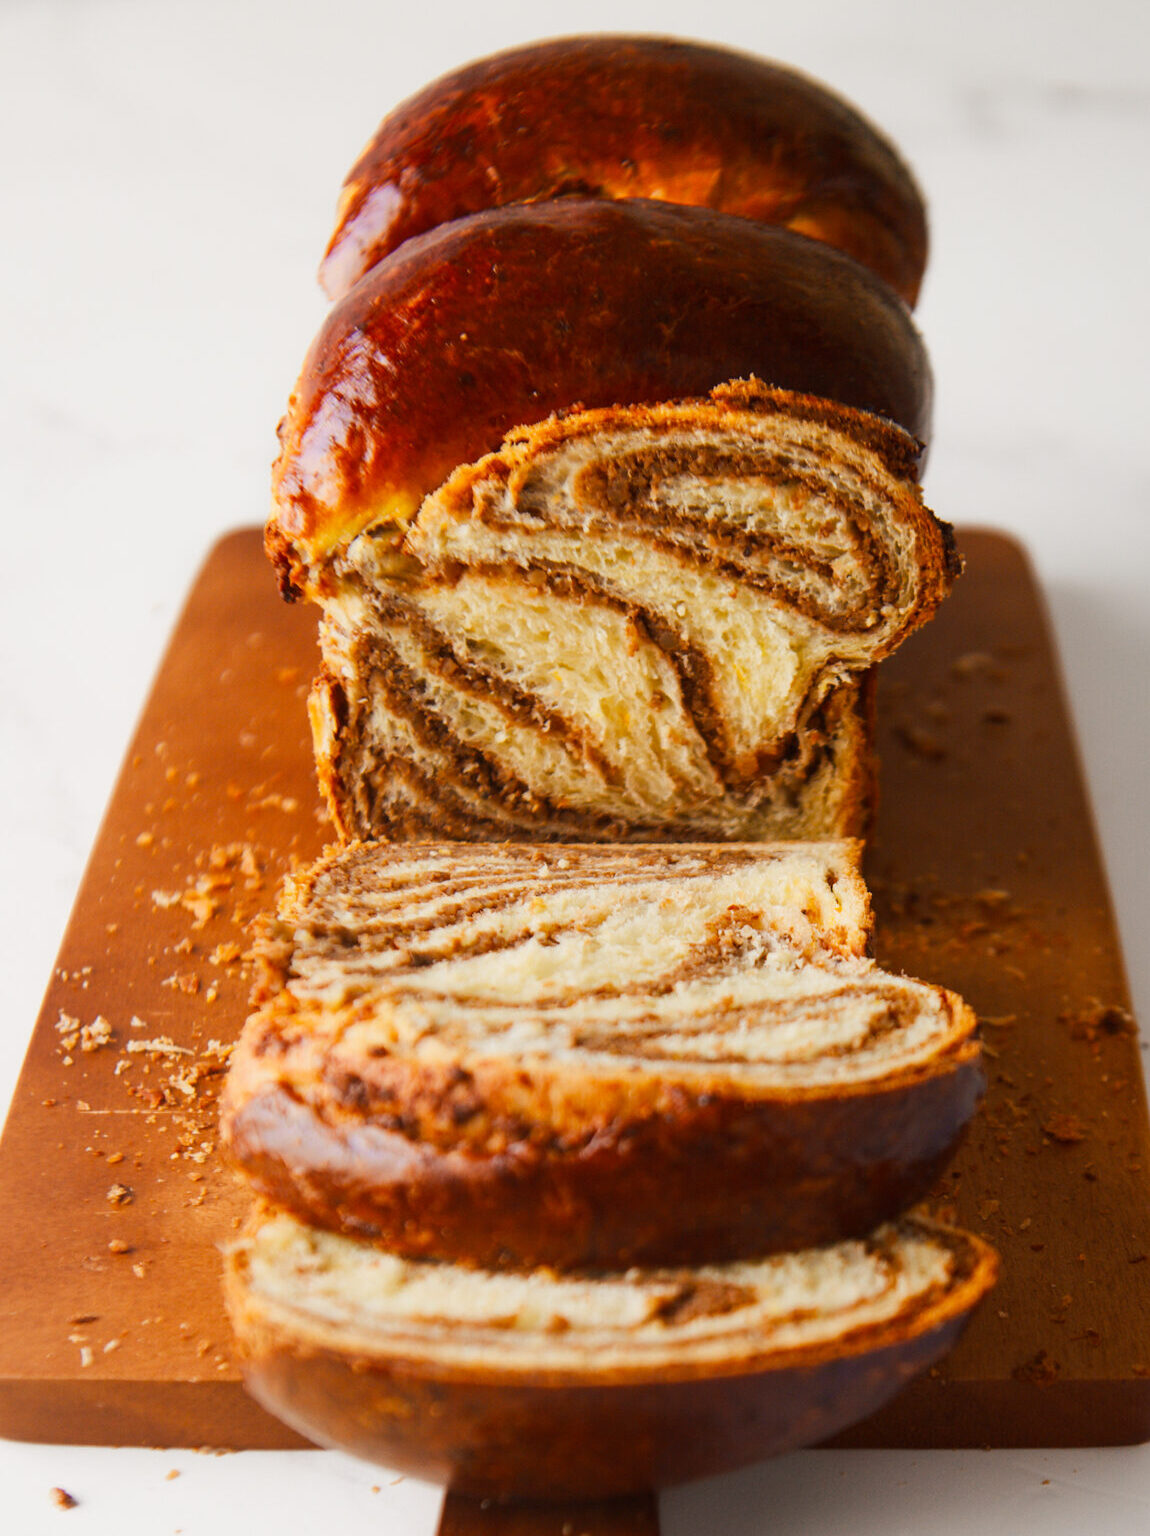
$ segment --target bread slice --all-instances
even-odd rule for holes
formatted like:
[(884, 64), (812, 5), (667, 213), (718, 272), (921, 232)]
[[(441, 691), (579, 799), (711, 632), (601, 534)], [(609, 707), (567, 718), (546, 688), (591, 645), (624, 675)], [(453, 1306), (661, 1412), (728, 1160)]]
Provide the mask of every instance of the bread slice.
[(310, 1438), (480, 1496), (603, 1497), (713, 1474), (823, 1439), (866, 1415), (949, 1348), (995, 1276), (995, 1256), (979, 1239), (911, 1217), (856, 1241), (726, 1265), (559, 1276), (546, 1271), (511, 1275), (401, 1258), (354, 1240), (317, 1231), (278, 1211), (263, 1210), (227, 1256), (227, 1297), (248, 1388), (266, 1407)]
[(363, 844), (331, 853), (292, 880), (257, 946), (265, 975), (230, 1069), (222, 1109), (223, 1146), (257, 1191), (320, 1226), (371, 1238), (398, 1251), (500, 1267), (694, 1263), (755, 1255), (863, 1233), (922, 1196), (952, 1151), (983, 1089), (974, 1015), (952, 992), (882, 971), (865, 953), (871, 917), (854, 845), (556, 847)]
[(583, 36), (532, 44), (476, 61), (433, 82), (388, 114), (346, 178), (337, 224), (319, 275), (334, 300), (405, 240), (443, 223), (492, 207), (580, 194), (611, 199), (656, 198), (776, 223), (837, 246), (868, 266), (913, 305), (926, 262), (927, 230), (922, 196), (897, 152), (872, 124), (823, 85), (779, 64), (716, 46), (655, 37)]
[(365, 531), (334, 566), (321, 635), (325, 668), (310, 701), (320, 779), (340, 835), (498, 839), (756, 840), (860, 835), (866, 830), (873, 769), (868, 671), (935, 610), (958, 570), (949, 531), (925, 509), (913, 477), (910, 442), (887, 424), (824, 402), (751, 383), (717, 389), (707, 400), (574, 413), (513, 434), (500, 452), (457, 470), (422, 506), (406, 535), (398, 565), (388, 532)]

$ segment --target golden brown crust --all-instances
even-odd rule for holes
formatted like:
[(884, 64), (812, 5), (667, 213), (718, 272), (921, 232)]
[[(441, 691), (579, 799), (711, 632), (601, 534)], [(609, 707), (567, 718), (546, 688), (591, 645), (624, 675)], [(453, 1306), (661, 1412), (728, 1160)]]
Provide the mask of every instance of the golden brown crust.
[(920, 441), (929, 431), (931, 380), (925, 348), (903, 303), (872, 273), (827, 245), (730, 215), (661, 203), (567, 199), (479, 213), (407, 241), (334, 306), (310, 351), (282, 427), (267, 545), (287, 590), (322, 582), (322, 562), (370, 522), (391, 517), (401, 528), (453, 469), (495, 449), (508, 431), (578, 404), (593, 407), (699, 397), (726, 381), (754, 375), (772, 385), (837, 401), (895, 422)]
[[(664, 1094), (660, 1113), (610, 1117), (571, 1145), (524, 1127), (496, 1153), (451, 1148), (387, 1125), (389, 1117), (345, 1113), (335, 1101), (318, 1110), (281, 1085), (269, 1087), (233, 1110), (226, 1125), (227, 1152), (256, 1192), (317, 1226), (373, 1241), (405, 1256), (443, 1258), (492, 1268), (678, 1265), (746, 1258), (861, 1235), (923, 1197), (949, 1160), (981, 1096), (983, 1079), (976, 1046), (968, 1041), (928, 1072), (843, 1093), (753, 1102), (678, 1089)], [(442, 1079), (433, 1108), (449, 1113), (463, 1085)]]
[(997, 1263), (992, 1251), (976, 1237), (930, 1228), (953, 1252), (952, 1281), (898, 1318), (822, 1345), (707, 1368), (599, 1369), (592, 1354), (580, 1375), (437, 1365), (409, 1356), (347, 1352), (307, 1339), (289, 1317), (263, 1307), (249, 1285), (243, 1248), (231, 1251), (226, 1286), (248, 1388), (270, 1410), (313, 1439), (480, 1496), (603, 1497), (712, 1475), (822, 1440), (867, 1415), (952, 1346), (975, 1306), (995, 1282)]
[(344, 1359), (323, 1351), (300, 1351), (271, 1335), (254, 1342), (242, 1363), (246, 1388), (264, 1407), (312, 1441), (479, 1498), (587, 1499), (613, 1497), (729, 1472), (757, 1461), (819, 1443), (866, 1417), (953, 1347), (967, 1320), (959, 1316), (924, 1335), (859, 1357), (776, 1373), (634, 1386), (549, 1387), (546, 1383), (494, 1384), (435, 1380), (394, 1367)]
[(321, 282), (334, 300), (401, 242), (446, 222), (495, 206), (575, 195), (612, 199), (649, 198), (694, 205), (779, 225), (836, 246), (869, 267), (913, 305), (928, 254), (923, 198), (898, 154), (873, 125), (827, 88), (787, 68), (731, 50), (662, 38), (601, 36), (560, 39), (485, 58), (435, 81), (387, 116), (346, 179), (337, 224), (321, 269)]

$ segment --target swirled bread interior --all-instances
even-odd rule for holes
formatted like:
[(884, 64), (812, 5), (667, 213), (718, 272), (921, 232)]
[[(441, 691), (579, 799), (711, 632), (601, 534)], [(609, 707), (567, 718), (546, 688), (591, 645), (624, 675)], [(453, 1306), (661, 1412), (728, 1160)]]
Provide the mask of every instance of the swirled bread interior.
[(972, 1013), (954, 993), (881, 970), (865, 951), (871, 916), (854, 844), (682, 847), (403, 845), (369, 842), (332, 853), (294, 881), (259, 946), (265, 974), (261, 998), (233, 1059), (225, 1103), (225, 1136), (247, 1105), (274, 1088), (326, 1115), (377, 1121), (428, 1144), (492, 1153), (518, 1138), (586, 1138), (598, 1125), (671, 1109), (677, 1092), (755, 1098), (839, 1092), (926, 1074), (977, 1053)]
[(304, 1345), (355, 1355), (364, 1360), (403, 1359), (449, 1371), (492, 1371), (504, 1378), (554, 1371), (578, 1379), (763, 1368), (810, 1351), (858, 1352), (897, 1332), (910, 1333), (960, 1305), (968, 1308), (993, 1278), (991, 1261), (977, 1240), (912, 1217), (879, 1229), (869, 1237), (761, 1259), (683, 1269), (632, 1269), (593, 1275), (507, 1274), (442, 1263), (406, 1260), (361, 1242), (308, 1227), (284, 1212), (266, 1211), (229, 1253), (231, 1305), (241, 1338), (270, 1328)]
[(356, 537), (330, 568), (322, 633), (325, 668), (311, 699), (320, 778), (342, 834), (468, 838), (716, 840), (856, 834), (865, 824), (871, 771), (867, 671), (934, 610), (956, 570), (947, 531), (926, 510), (907, 466), (909, 440), (871, 417), (751, 384), (719, 391), (706, 402), (577, 413), (512, 435), (501, 452), (457, 471), (424, 505), (400, 542), (392, 524), (379, 525)]

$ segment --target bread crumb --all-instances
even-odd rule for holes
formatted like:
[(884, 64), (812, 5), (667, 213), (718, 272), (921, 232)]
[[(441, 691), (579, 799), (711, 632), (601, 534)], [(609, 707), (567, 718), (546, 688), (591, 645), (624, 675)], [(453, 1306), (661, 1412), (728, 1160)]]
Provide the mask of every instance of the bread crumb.
[(122, 1206), (132, 1203), (134, 1196), (132, 1189), (121, 1183), (116, 1183), (111, 1186), (106, 1193), (105, 1198), (109, 1204), (116, 1206)]
[(80, 1048), (82, 1052), (89, 1053), (94, 1052), (109, 1044), (113, 1036), (111, 1025), (105, 1017), (99, 1015), (92, 1023), (82, 1026), (80, 1032)]
[(932, 733), (916, 725), (904, 725), (896, 728), (895, 735), (905, 748), (915, 755), (929, 760), (942, 760), (946, 755), (946, 750), (941, 741)]
[(1002, 670), (991, 654), (987, 652), (971, 651), (960, 656), (951, 664), (951, 671), (956, 677), (965, 678), (980, 676), (1002, 677)]
[(1061, 1368), (1059, 1363), (1050, 1359), (1045, 1349), (1040, 1349), (1034, 1356), (1014, 1368), (1011, 1373), (1013, 1379), (1020, 1382), (1042, 1386), (1048, 1385), (1056, 1380)]
[(181, 903), (192, 915), (194, 919), (193, 926), (196, 930), (203, 928), (218, 909), (218, 903), (206, 894), (199, 892), (186, 892), (181, 899)]
[(1054, 1115), (1042, 1125), (1043, 1132), (1052, 1139), (1062, 1144), (1073, 1144), (1081, 1142), (1088, 1137), (1088, 1129), (1079, 1116), (1072, 1113), (1061, 1113)]
[(79, 1501), (71, 1494), (61, 1487), (53, 1487), (50, 1491), (49, 1497), (56, 1507), (67, 1510), (77, 1507)]
[(197, 994), (200, 987), (200, 980), (197, 974), (193, 972), (186, 972), (182, 973), (174, 973), (163, 980), (160, 985), (191, 995)]
[(267, 808), (280, 809), (288, 814), (294, 814), (299, 808), (299, 801), (294, 796), (285, 796), (275, 792), (264, 795), (259, 799), (249, 801), (249, 810), (256, 811)]
[(165, 1480), (170, 1481), (178, 1478), (181, 1474), (179, 1469), (173, 1468), (166, 1473)]

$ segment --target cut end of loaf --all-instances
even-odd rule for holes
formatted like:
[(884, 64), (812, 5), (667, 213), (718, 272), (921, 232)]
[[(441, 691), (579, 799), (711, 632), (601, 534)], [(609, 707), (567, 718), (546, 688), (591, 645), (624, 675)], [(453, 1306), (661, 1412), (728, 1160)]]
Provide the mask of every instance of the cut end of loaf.
[(325, 665), (310, 704), (320, 776), (338, 830), (347, 837), (693, 840), (860, 835), (866, 830), (871, 788), (869, 669), (933, 613), (958, 571), (951, 532), (926, 509), (913, 476), (916, 443), (890, 424), (826, 401), (772, 390), (751, 379), (719, 388), (706, 400), (570, 413), (512, 433), (501, 452), (456, 470), (404, 532), (389, 518), (358, 536), (328, 573), (323, 634)]

